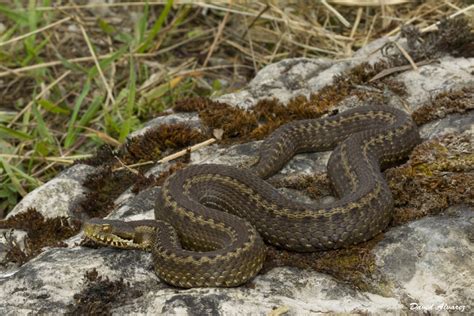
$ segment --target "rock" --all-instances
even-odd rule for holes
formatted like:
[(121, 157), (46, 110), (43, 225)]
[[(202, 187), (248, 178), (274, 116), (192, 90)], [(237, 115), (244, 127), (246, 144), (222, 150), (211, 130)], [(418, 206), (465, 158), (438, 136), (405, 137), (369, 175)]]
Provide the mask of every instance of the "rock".
[(34, 208), (45, 217), (56, 217), (61, 216), (68, 217), (75, 216), (72, 212), (79, 200), (83, 198), (83, 194), (87, 191), (82, 184), (88, 174), (94, 173), (94, 168), (86, 165), (76, 165), (61, 173), (55, 178), (41, 186), (31, 192), (21, 200), (7, 216), (8, 218), (20, 213), (24, 212), (29, 208)]
[[(267, 315), (272, 312), (292, 315), (326, 313), (344, 313), (403, 314), (413, 310), (434, 313), (446, 313), (453, 309), (472, 311), (473, 283), (472, 208), (462, 205), (445, 211), (443, 215), (426, 217), (390, 229), (371, 252), (374, 256), (374, 276), (363, 290), (327, 274), (289, 267), (275, 268), (259, 275), (248, 284), (237, 288), (223, 289), (210, 288), (182, 290), (168, 286), (159, 280), (153, 271), (150, 254), (138, 251), (124, 251), (108, 248), (95, 249), (78, 245), (82, 233), (66, 241), (68, 248), (47, 248), (38, 256), (14, 271), (0, 270), (0, 314), (51, 313), (107, 311), (118, 314), (141, 313), (186, 314), (196, 315), (209, 314), (250, 314)], [(275, 97), (284, 103), (297, 96), (313, 94), (333, 82), (333, 76), (363, 61), (373, 63), (381, 57), (380, 53), (370, 54), (386, 43), (385, 39), (376, 41), (357, 53), (355, 61), (338, 62), (300, 58), (282, 61), (263, 68), (246, 88), (236, 93), (220, 97), (219, 101), (247, 109), (263, 98)], [(443, 57), (437, 63), (421, 66), (418, 72), (408, 71), (392, 76), (407, 85), (407, 97), (403, 99), (389, 91), (382, 91), (384, 100), (393, 105), (413, 112), (431, 100), (433, 91), (441, 92), (472, 85), (474, 80), (468, 69), (474, 68), (474, 59)], [(87, 191), (83, 184), (86, 175), (95, 172), (95, 167), (76, 165), (31, 193), (20, 202), (9, 216), (13, 216), (33, 206), (47, 217), (72, 216), (77, 202)], [(131, 220), (153, 218), (153, 205), (160, 188), (154, 187), (135, 193), (129, 188), (115, 200), (115, 210), (107, 217)], [(190, 163), (214, 162), (239, 166), (252, 159), (260, 143), (256, 141), (225, 148), (214, 144), (191, 154)], [(430, 139), (450, 132), (473, 133), (474, 111), (461, 114), (453, 114), (420, 127), (423, 138)], [(313, 153), (295, 156), (278, 175), (296, 174), (307, 175), (323, 172), (330, 153)], [(200, 123), (196, 113), (175, 114), (158, 117), (147, 124), (144, 129), (134, 132), (132, 136), (142, 135), (145, 129), (167, 123), (186, 122), (199, 129)], [(367, 102), (354, 95), (342, 101), (338, 107), (341, 111), (358, 103)], [(157, 176), (172, 167), (171, 162), (152, 167), (148, 173)], [(297, 199), (307, 198), (286, 189), (281, 189)]]
[(474, 229), (474, 209), (470, 207), (452, 207), (445, 215), (434, 217), (427, 217), (400, 227), (390, 230), (374, 250), (377, 257), (377, 267), (391, 285), (395, 295), (414, 310), (417, 308), (434, 306), (433, 311), (449, 311), (448, 306), (458, 306), (467, 309), (474, 296), (474, 289), (468, 284), (474, 284), (474, 262), (472, 258), (474, 247), (472, 240)]

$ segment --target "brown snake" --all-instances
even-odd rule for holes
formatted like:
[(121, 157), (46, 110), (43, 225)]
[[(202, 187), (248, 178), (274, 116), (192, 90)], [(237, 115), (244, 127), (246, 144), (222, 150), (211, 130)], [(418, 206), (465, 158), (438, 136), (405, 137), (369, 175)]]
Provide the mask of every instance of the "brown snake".
[[(306, 252), (344, 247), (370, 239), (383, 230), (391, 220), (393, 201), (391, 193), (380, 169), (406, 157), (420, 140), (417, 127), (408, 115), (402, 111), (385, 106), (362, 106), (327, 118), (297, 121), (281, 126), (264, 141), (260, 149), (259, 161), (249, 169), (213, 164), (192, 165), (178, 171), (167, 179), (163, 185), (155, 207), (155, 220), (125, 222), (112, 220), (92, 219), (85, 224), (84, 230), (87, 237), (99, 243), (127, 249), (146, 249), (152, 251), (155, 270), (159, 277), (168, 283), (179, 287), (236, 286), (246, 282), (258, 273), (262, 266), (265, 256), (265, 248), (262, 238), (268, 243), (290, 250)], [(329, 204), (311, 204), (290, 200), (264, 180), (279, 170), (298, 152), (325, 151), (334, 149), (328, 163), (328, 175), (339, 199)]]

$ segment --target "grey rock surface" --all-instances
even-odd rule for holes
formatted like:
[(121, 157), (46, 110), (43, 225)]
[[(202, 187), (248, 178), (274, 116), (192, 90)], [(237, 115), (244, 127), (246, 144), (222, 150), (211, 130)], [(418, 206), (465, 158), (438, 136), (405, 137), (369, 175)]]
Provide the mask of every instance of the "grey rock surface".
[(458, 206), (447, 210), (444, 215), (435, 217), (428, 217), (391, 230), (386, 234), (384, 240), (379, 243), (374, 251), (377, 257), (377, 266), (381, 274), (385, 276), (390, 283), (395, 295), (401, 298), (406, 305), (414, 307), (433, 307), (433, 312), (449, 311), (447, 306), (459, 306), (467, 311), (474, 295), (473, 287), (467, 284), (474, 284), (474, 262), (472, 258), (474, 247), (472, 240), (474, 229), (474, 208)]
[(23, 198), (7, 216), (7, 218), (26, 211), (28, 208), (33, 207), (45, 217), (56, 217), (60, 216), (69, 217), (73, 216), (72, 211), (77, 202), (81, 199), (86, 191), (82, 184), (88, 174), (93, 172), (96, 168), (85, 165), (76, 165), (61, 173), (55, 178), (36, 189)]
[[(150, 254), (138, 251), (124, 251), (108, 248), (95, 249), (79, 246), (81, 233), (67, 241), (68, 247), (44, 249), (43, 253), (14, 271), (0, 269), (0, 315), (36, 313), (65, 313), (76, 302), (75, 295), (88, 288), (83, 274), (93, 269), (112, 280), (124, 279), (128, 284), (125, 291), (140, 293), (136, 295), (124, 294), (124, 299), (109, 308), (116, 314), (141, 313), (145, 314), (196, 315), (267, 315), (275, 309), (290, 315), (338, 313), (403, 314), (410, 312), (410, 306), (416, 311), (447, 314), (450, 308), (465, 306), (464, 312), (473, 311), (472, 306), (474, 276), (472, 258), (474, 254), (472, 226), (474, 221), (472, 209), (460, 205), (455, 211), (449, 210), (442, 216), (428, 217), (391, 229), (373, 251), (376, 257), (376, 272), (382, 282), (373, 281), (373, 291), (361, 291), (330, 276), (312, 271), (293, 268), (277, 268), (259, 275), (246, 286), (228, 289), (198, 289), (182, 290), (171, 287), (160, 281), (153, 271)], [(301, 94), (308, 95), (331, 83), (334, 75), (363, 61), (374, 62), (381, 54), (368, 55), (384, 44), (384, 40), (379, 40), (360, 51), (352, 61), (335, 62), (322, 60), (298, 59), (285, 60), (262, 69), (248, 87), (236, 93), (217, 99), (247, 109), (263, 98), (274, 97), (284, 102)], [(419, 72), (409, 71), (393, 76), (408, 85), (408, 95), (405, 100), (387, 95), (390, 104), (413, 111), (440, 92), (473, 84), (474, 59), (444, 57), (436, 63), (420, 67)], [(68, 216), (76, 203), (86, 191), (82, 185), (85, 175), (94, 171), (93, 167), (77, 165), (31, 193), (20, 202), (10, 216), (24, 211), (30, 206), (34, 206), (47, 217)], [(131, 220), (153, 218), (153, 203), (159, 187), (141, 191), (137, 196), (127, 189), (116, 201), (116, 208), (108, 217)], [(191, 154), (191, 163), (208, 163), (213, 162), (238, 166), (251, 159), (259, 145), (259, 141), (225, 148), (213, 145)], [(474, 112), (451, 115), (421, 127), (422, 135), (426, 140), (449, 132), (466, 132), (473, 135)], [(314, 153), (295, 156), (280, 173), (285, 174), (310, 174), (324, 172), (329, 153)], [(147, 124), (146, 128), (172, 122), (190, 122), (191, 126), (200, 127), (196, 114), (176, 114), (157, 118)], [(351, 107), (361, 101), (352, 97), (341, 102), (340, 110)], [(170, 167), (169, 163), (153, 167), (149, 172), (156, 175)], [(145, 130), (139, 130), (132, 135), (141, 135)]]

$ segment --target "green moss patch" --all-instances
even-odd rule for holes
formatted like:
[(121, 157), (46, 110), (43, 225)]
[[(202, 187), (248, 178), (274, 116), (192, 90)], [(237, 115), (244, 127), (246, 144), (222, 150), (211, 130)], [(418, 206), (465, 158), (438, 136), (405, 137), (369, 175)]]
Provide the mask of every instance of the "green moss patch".
[(427, 141), (416, 147), (412, 153), (408, 162), (401, 166), (387, 170), (385, 174), (395, 201), (395, 209), (393, 225), (397, 225), (420, 218), (424, 216), (437, 214), (452, 205), (461, 204), (474, 205), (474, 193), (472, 189), (474, 185), (474, 165), (473, 142), (467, 134), (451, 134), (439, 138)]

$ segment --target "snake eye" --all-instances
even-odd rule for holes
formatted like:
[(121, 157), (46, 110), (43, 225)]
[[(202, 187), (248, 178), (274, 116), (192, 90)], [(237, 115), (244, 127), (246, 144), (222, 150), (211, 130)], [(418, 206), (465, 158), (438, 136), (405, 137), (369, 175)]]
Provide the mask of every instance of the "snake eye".
[(111, 225), (107, 224), (104, 224), (102, 227), (102, 231), (106, 232), (110, 232), (112, 229)]

